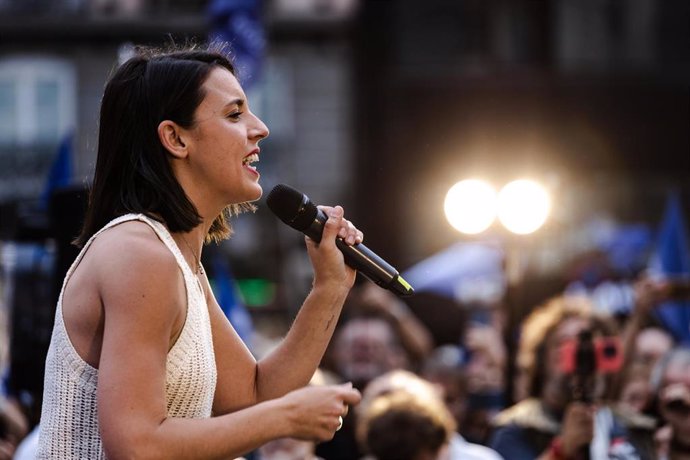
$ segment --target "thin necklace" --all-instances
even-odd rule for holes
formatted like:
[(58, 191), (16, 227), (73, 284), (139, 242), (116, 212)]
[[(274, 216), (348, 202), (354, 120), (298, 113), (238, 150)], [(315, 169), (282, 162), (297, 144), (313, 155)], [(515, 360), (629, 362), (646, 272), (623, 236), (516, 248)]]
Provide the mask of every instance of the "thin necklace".
[(199, 258), (191, 246), (187, 241), (184, 235), (180, 234), (184, 242), (192, 253), (193, 256), (196, 263), (196, 268), (195, 272), (197, 275), (200, 274), (204, 274), (204, 270)]

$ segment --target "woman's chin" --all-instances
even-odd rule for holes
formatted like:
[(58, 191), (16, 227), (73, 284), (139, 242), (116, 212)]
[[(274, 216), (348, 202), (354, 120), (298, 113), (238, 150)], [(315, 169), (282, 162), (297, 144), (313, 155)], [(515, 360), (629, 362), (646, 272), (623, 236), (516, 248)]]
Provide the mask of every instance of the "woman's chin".
[(252, 202), (258, 201), (261, 198), (263, 194), (263, 190), (260, 184), (257, 182), (255, 185), (256, 190), (255, 195), (255, 196), (247, 201)]
[(248, 187), (244, 196), (242, 202), (255, 202), (259, 200), (263, 194), (263, 190), (259, 183), (255, 182), (249, 189)]

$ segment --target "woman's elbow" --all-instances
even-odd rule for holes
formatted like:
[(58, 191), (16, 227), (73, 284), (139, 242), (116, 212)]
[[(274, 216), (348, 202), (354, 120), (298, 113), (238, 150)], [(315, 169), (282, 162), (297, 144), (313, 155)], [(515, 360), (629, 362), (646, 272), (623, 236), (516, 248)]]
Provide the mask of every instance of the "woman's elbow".
[(109, 441), (104, 440), (104, 448), (106, 456), (109, 460), (153, 460), (170, 459), (171, 456), (149, 436), (141, 435), (136, 436), (129, 436), (123, 439), (113, 439)]

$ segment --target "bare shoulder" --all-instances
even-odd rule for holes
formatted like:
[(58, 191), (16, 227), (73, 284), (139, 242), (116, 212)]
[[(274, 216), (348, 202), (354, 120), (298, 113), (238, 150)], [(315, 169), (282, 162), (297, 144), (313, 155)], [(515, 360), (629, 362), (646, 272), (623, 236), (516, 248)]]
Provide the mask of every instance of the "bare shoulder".
[(175, 259), (173, 255), (148, 224), (140, 221), (128, 221), (115, 226), (103, 232), (93, 242), (91, 250), (104, 266), (124, 264), (137, 264), (142, 263), (160, 265), (176, 264)]
[(94, 271), (101, 294), (110, 297), (120, 298), (127, 293), (131, 295), (164, 296), (173, 294), (177, 289), (168, 289), (180, 283), (182, 278), (174, 255), (158, 237), (153, 229), (142, 221), (129, 221), (108, 229), (98, 236), (90, 249), (92, 262), (90, 265)]

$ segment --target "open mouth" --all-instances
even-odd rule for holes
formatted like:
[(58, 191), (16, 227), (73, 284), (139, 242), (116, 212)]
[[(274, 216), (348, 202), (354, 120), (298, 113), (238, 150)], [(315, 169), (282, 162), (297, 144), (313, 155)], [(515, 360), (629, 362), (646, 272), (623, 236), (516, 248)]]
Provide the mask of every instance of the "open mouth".
[(256, 172), (256, 167), (252, 164), (259, 162), (259, 156), (256, 152), (245, 157), (242, 162), (243, 166), (244, 166), (253, 171)]

